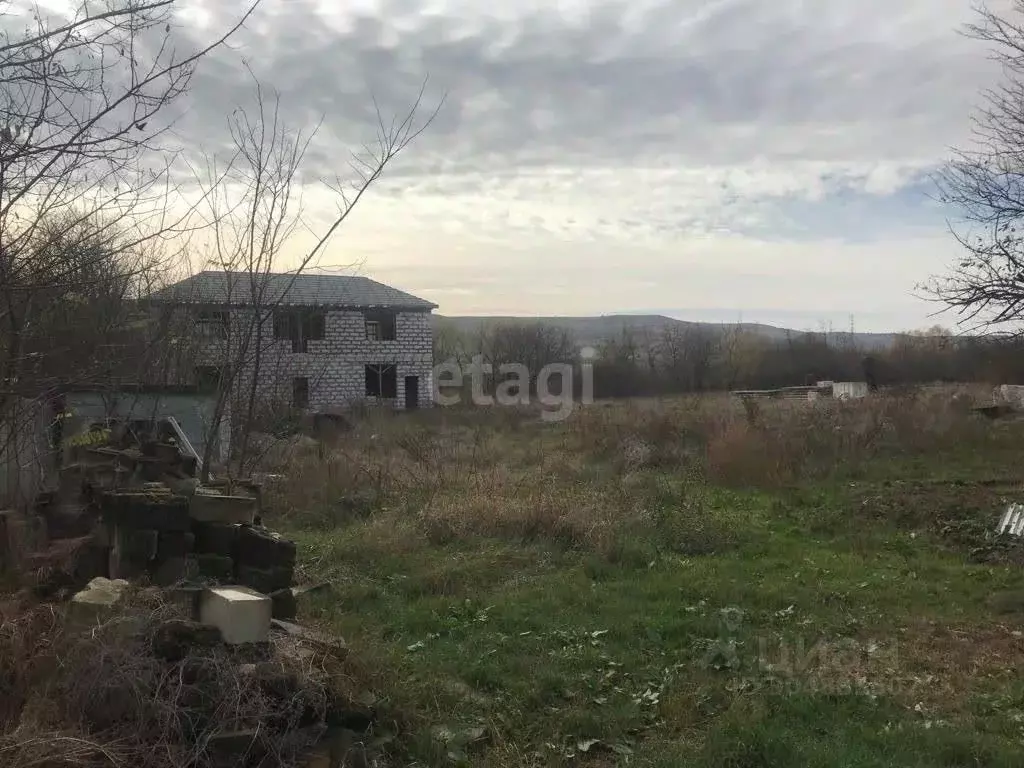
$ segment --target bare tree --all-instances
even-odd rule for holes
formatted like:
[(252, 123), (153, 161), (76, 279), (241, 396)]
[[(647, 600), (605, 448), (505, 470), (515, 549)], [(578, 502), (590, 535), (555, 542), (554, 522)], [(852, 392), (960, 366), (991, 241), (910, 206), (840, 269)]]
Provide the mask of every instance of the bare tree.
[[(190, 55), (178, 56), (172, 43), (171, 0), (111, 0), (101, 6), (84, 0), (67, 15), (58, 17), (35, 7), (21, 33), (11, 32), (12, 3), (0, 3), (0, 87), (0, 315), (5, 341), (0, 376), (7, 384), (18, 379), (25, 317), (17, 310), (31, 304), (23, 297), (44, 286), (49, 292), (81, 279), (82, 260), (69, 263), (64, 271), (55, 262), (42, 274), (31, 269), (46, 233), (39, 230), (48, 222), (60, 221), (68, 232), (87, 231), (90, 241), (106, 240), (98, 254), (108, 260), (113, 247), (124, 254), (188, 228), (190, 210), (174, 209), (167, 169), (171, 159), (159, 142), (173, 118), (170, 107), (186, 90), (199, 59), (224, 42), (252, 12), (254, 6), (229, 30)], [(76, 250), (63, 236), (65, 250)]]
[[(261, 401), (279, 396), (281, 383), (289, 372), (280, 355), (282, 342), (309, 337), (309, 324), (324, 323), (323, 315), (285, 319), (291, 324), (283, 329), (276, 315), (298, 275), (317, 266), (331, 240), (389, 163), (428, 127), (441, 105), (420, 120), (425, 83), (410, 109), (398, 119), (387, 122), (378, 108), (376, 141), (350, 159), (351, 177), (316, 178), (303, 166), (306, 154), (321, 125), (306, 128), (289, 126), (282, 116), (280, 94), (267, 92), (255, 78), (255, 108), (237, 108), (229, 120), (234, 152), (226, 161), (211, 157), (201, 179), (211, 242), (208, 262), (223, 274), (223, 305), (228, 309), (223, 342), (216, 353), (220, 372), (212, 434), (216, 434), (230, 409), (236, 433), (233, 468), (244, 472), (253, 456), (252, 434)], [(306, 221), (301, 197), (317, 187), (333, 196), (335, 213), (318, 228)], [(314, 241), (284, 268), (282, 252), (300, 231)], [(208, 475), (214, 441), (208, 439), (203, 464)]]
[[(170, 255), (164, 246), (169, 236), (189, 232), (192, 208), (176, 204), (169, 168), (175, 160), (162, 138), (174, 120), (173, 104), (186, 92), (197, 64), (244, 23), (256, 6), (251, 6), (229, 30), (182, 56), (176, 51), (172, 0), (77, 0), (59, 13), (38, 5), (0, 0), (0, 427), (6, 422), (8, 434), (17, 432), (15, 402), (48, 397), (59, 386), (78, 381), (95, 382), (103, 372), (93, 364), (104, 359), (97, 332), (86, 337), (55, 339), (52, 334), (78, 326), (82, 310), (100, 296), (109, 310), (115, 297), (121, 310), (154, 265), (154, 254)], [(70, 366), (66, 353), (74, 340), (78, 366)], [(108, 313), (101, 324), (126, 319)], [(49, 344), (39, 334), (50, 328)]]
[(530, 375), (527, 384), (531, 393), (536, 390), (538, 375), (545, 366), (573, 361), (577, 355), (575, 341), (566, 329), (537, 322), (521, 322), (515, 323), (503, 322), (489, 328), (486, 348), (482, 351), (486, 360), (492, 367), (492, 383), (505, 379), (500, 367), (509, 365), (523, 366)]
[(440, 318), (436, 318), (433, 327), (433, 357), (435, 361), (446, 362), (450, 361), (459, 364), (464, 364), (469, 362), (472, 356), (471, 341), (467, 334), (451, 323)]
[(661, 361), (671, 389), (675, 391), (704, 391), (708, 386), (713, 363), (720, 341), (711, 330), (697, 324), (683, 325), (672, 323), (664, 326), (661, 331), (659, 347), (661, 351)]
[(957, 311), (965, 319), (984, 329), (1019, 323), (1024, 313), (1024, 128), (1024, 2), (1016, 0), (1012, 10), (1001, 14), (984, 7), (978, 10), (979, 20), (967, 28), (968, 35), (989, 47), (1004, 76), (1001, 83), (983, 93), (983, 106), (974, 117), (973, 147), (958, 151), (937, 178), (941, 199), (960, 212), (951, 229), (965, 251), (957, 266), (947, 275), (926, 286), (929, 294)]

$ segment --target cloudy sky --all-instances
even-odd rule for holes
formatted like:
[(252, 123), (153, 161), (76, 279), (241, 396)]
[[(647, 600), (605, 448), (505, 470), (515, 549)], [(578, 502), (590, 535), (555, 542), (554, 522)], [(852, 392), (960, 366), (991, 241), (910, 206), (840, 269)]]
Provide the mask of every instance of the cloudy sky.
[[(929, 176), (969, 134), (971, 111), (996, 75), (981, 45), (959, 34), (973, 16), (971, 0), (518, 0), (504, 4), (478, 0), (267, 0), (231, 46), (199, 71), (191, 99), (188, 126), (210, 140), (232, 105), (252, 96), (243, 62), (281, 94), (284, 115), (297, 127), (325, 118), (308, 158), (307, 173), (344, 174), (349, 152), (373, 137), (373, 99), (388, 116), (406, 111), (426, 77), (425, 112), (448, 94), (433, 124), (362, 203), (334, 242), (323, 264), (359, 264), (359, 272), (438, 302), (444, 314), (572, 315), (656, 311), (688, 319), (761, 321), (801, 328), (849, 327), (852, 314), (857, 330), (899, 330), (955, 320), (928, 316), (939, 308), (915, 297), (915, 286), (943, 269), (958, 252), (945, 227), (946, 212), (931, 200)], [(179, 21), (188, 34), (202, 37), (227, 24), (242, 5), (235, 0), (183, 3)], [(312, 217), (334, 201), (313, 185), (304, 199)]]

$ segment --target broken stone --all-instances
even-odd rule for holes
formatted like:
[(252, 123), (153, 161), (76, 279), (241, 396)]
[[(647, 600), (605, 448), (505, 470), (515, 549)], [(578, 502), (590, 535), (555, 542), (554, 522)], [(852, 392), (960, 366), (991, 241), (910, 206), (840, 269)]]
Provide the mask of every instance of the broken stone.
[(236, 523), (251, 523), (257, 511), (257, 503), (255, 499), (245, 496), (230, 496), (215, 493), (201, 487), (196, 489), (190, 500), (190, 514), (192, 519), (203, 522)]
[(200, 598), (200, 622), (219, 628), (226, 642), (233, 645), (251, 643), (260, 643), (267, 640), (272, 616), (272, 604), (269, 597), (242, 586), (226, 586), (207, 589)]
[(172, 495), (168, 492), (161, 494), (150, 492), (127, 492), (106, 494), (102, 505), (105, 516), (121, 527), (186, 532), (192, 527), (187, 498)]
[(196, 650), (213, 648), (224, 643), (219, 628), (192, 621), (174, 619), (163, 622), (155, 628), (151, 640), (151, 649), (154, 656), (169, 662), (178, 662), (193, 654)]
[(120, 579), (108, 579), (104, 577), (98, 577), (91, 580), (85, 589), (72, 596), (68, 617), (74, 624), (95, 624), (98, 620), (111, 613), (121, 600), (125, 590), (130, 586), (127, 581)]
[(295, 543), (268, 529), (244, 525), (238, 529), (235, 547), (235, 559), (241, 565), (264, 569), (285, 568), (294, 568), (296, 557), (296, 548)]

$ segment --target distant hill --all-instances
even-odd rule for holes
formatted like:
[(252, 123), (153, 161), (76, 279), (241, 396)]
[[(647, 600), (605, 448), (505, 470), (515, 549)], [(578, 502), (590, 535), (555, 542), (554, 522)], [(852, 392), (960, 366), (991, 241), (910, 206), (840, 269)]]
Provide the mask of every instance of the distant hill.
[[(806, 336), (807, 332), (754, 323), (712, 323), (684, 321), (661, 315), (608, 315), (584, 317), (558, 316), (540, 317), (488, 316), (446, 316), (436, 315), (435, 328), (450, 328), (460, 333), (471, 335), (491, 326), (510, 323), (521, 324), (537, 323), (567, 329), (581, 346), (599, 346), (602, 342), (619, 337), (626, 329), (638, 334), (661, 332), (666, 326), (699, 327), (717, 333), (724, 333), (738, 328), (746, 332), (774, 340)], [(878, 350), (891, 346), (896, 336), (892, 333), (853, 333), (856, 347), (865, 350)], [(837, 345), (849, 343), (850, 333), (833, 332), (827, 335), (829, 342)]]

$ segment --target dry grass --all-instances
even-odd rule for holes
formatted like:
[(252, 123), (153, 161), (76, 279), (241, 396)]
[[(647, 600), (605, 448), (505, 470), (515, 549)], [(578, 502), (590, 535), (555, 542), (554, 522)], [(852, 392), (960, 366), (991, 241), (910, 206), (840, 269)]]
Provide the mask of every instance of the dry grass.
[[(386, 518), (388, 528), (412, 527), (435, 544), (475, 536), (526, 539), (544, 537), (572, 547), (605, 550), (625, 533), (673, 526), (698, 530), (708, 522), (708, 510), (698, 501), (705, 485), (772, 488), (854, 472), (879, 458), (899, 459), (945, 448), (983, 446), (997, 438), (994, 428), (948, 391), (931, 390), (842, 402), (760, 404), (751, 412), (734, 399), (718, 396), (623, 402), (580, 407), (565, 423), (545, 424), (527, 409), (458, 410), (406, 415), (373, 414), (332, 445), (296, 454), (272, 468), (287, 477), (271, 498), (277, 513), (291, 524), (329, 528), (355, 519)], [(664, 509), (663, 498), (679, 498), (683, 497), (696, 500), (682, 509)], [(671, 494), (663, 487), (667, 476), (676, 484)]]
[[(726, 397), (683, 398), (594, 404), (561, 423), (542, 423), (537, 414), (500, 409), (371, 416), (322, 452), (281, 462), (282, 484), (270, 497), (275, 523), (296, 533), (311, 577), (333, 580), (337, 596), (315, 607), (359, 648), (374, 651), (396, 678), (382, 689), (421, 728), (409, 752), (425, 765), (444, 765), (430, 737), (433, 725), (486, 726), (494, 734), (472, 765), (579, 764), (581, 756), (538, 758), (550, 746), (592, 738), (634, 746), (636, 765), (781, 765), (785, 748), (810, 753), (824, 743), (856, 752), (849, 765), (910, 764), (911, 751), (898, 737), (880, 747), (873, 739), (888, 719), (912, 722), (957, 690), (957, 738), (975, 738), (969, 710), (991, 682), (1000, 712), (1020, 708), (1002, 668), (1012, 669), (1021, 649), (1015, 634), (995, 631), (983, 605), (986, 592), (1014, 587), (1013, 575), (993, 553), (980, 565), (965, 565), (964, 554), (975, 549), (973, 518), (989, 533), (1004, 486), (950, 493), (968, 478), (1018, 477), (1016, 451), (1021, 425), (987, 421), (947, 390), (899, 392), (856, 402), (764, 403), (750, 411)], [(754, 667), (761, 638), (771, 650), (830, 637), (828, 661), (776, 681)], [(617, 678), (654, 686), (673, 662), (686, 668), (656, 707), (603, 695), (607, 659), (615, 659)], [(736, 606), (748, 617), (731, 638), (742, 647), (739, 668), (708, 667), (703, 649), (723, 639), (720, 613)], [(874, 712), (865, 731), (851, 697), (826, 695), (884, 686), (887, 713)], [(830, 654), (848, 638), (900, 646), (901, 656)], [(969, 633), (952, 645), (904, 626), (911, 615)], [(748, 704), (765, 712), (732, 732), (723, 713)], [(974, 638), (979, 652), (956, 658), (979, 679), (973, 683), (946, 663), (954, 650), (970, 649)], [(796, 690), (776, 717), (770, 683), (793, 683)], [(942, 748), (928, 746), (922, 764), (976, 764), (968, 760), (941, 760)], [(701, 740), (726, 746), (699, 759), (683, 753)], [(457, 677), (476, 698), (445, 695), (443, 683)], [(586, 639), (579, 650), (567, 638), (577, 631)], [(594, 646), (589, 631), (608, 629)]]
[(724, 397), (691, 398), (651, 405), (593, 409), (582, 412), (572, 424), (582, 446), (591, 446), (592, 454), (628, 466), (640, 457), (645, 466), (698, 466), (709, 482), (739, 486), (770, 487), (826, 477), (839, 471), (849, 471), (877, 458), (919, 454), (951, 447), (985, 444), (992, 439), (992, 426), (970, 411), (970, 404), (950, 390), (922, 390), (855, 401), (822, 401), (812, 404), (789, 402), (757, 402), (750, 408)]

